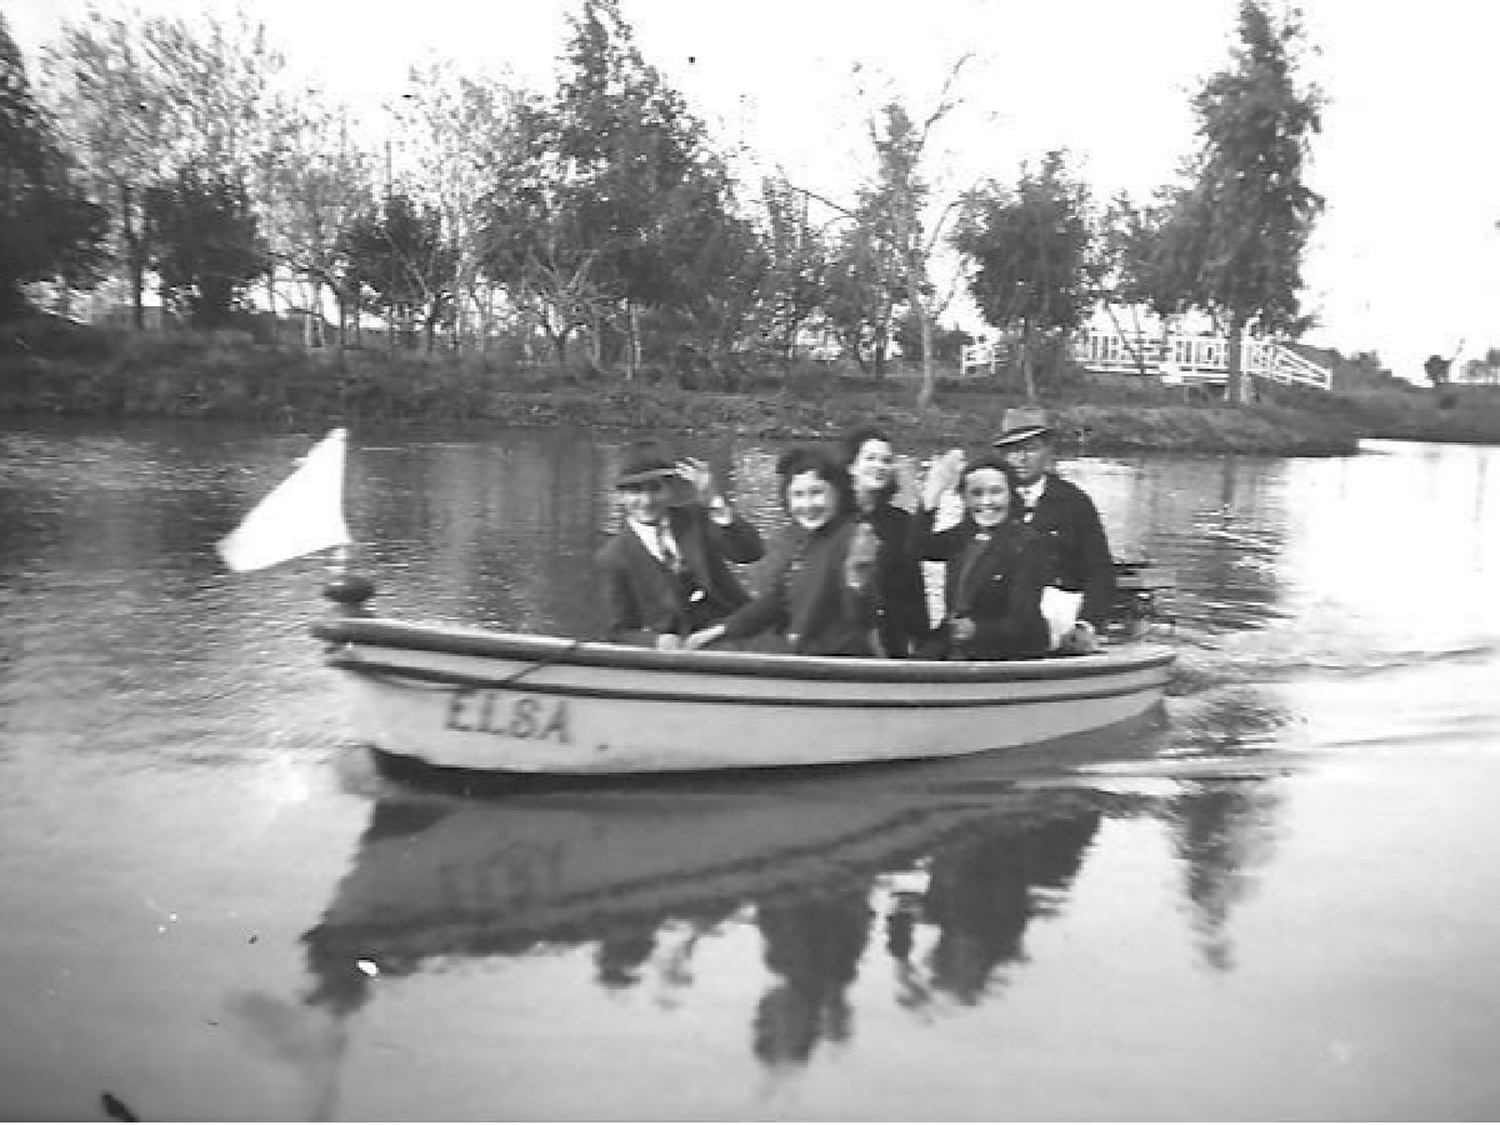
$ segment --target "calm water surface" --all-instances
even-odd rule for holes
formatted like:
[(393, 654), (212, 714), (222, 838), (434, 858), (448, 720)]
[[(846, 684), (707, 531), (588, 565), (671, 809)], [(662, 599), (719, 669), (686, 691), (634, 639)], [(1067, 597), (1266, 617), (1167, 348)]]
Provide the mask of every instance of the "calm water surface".
[[(0, 435), (0, 1108), (5, 1118), (103, 1118), (106, 1092), (144, 1119), (956, 1119), (1493, 1118), (1500, 1115), (1500, 816), (1500, 449), (1388, 444), (1345, 459), (1082, 459), (1064, 467), (1096, 496), (1119, 553), (1144, 553), (1178, 570), (1173, 630), (1181, 667), (1164, 711), (1139, 727), (1033, 754), (753, 787), (475, 801), (382, 782), (343, 736), (338, 685), (306, 633), (323, 575), (315, 559), (241, 577), (223, 574), (210, 547), (319, 435), (274, 438), (205, 427), (86, 430), (9, 425)], [(611, 521), (607, 488), (620, 444), (579, 433), (515, 432), (464, 442), (354, 435), (349, 504), (384, 613), (568, 633), (594, 630), (588, 557)], [(775, 447), (704, 439), (694, 447), (769, 525)]]

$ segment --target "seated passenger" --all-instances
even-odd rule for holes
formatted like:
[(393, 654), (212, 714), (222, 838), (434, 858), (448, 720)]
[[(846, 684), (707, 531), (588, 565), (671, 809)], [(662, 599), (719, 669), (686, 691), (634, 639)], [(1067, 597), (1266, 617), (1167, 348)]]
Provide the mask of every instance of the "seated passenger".
[(853, 483), (859, 518), (871, 527), (880, 543), (879, 586), (879, 633), (886, 656), (908, 657), (930, 632), (925, 585), (919, 561), (912, 558), (905, 548), (910, 536), (910, 512), (892, 502), (898, 486), (892, 444), (887, 434), (875, 426), (862, 426), (847, 433), (842, 440), (842, 453)]
[[(935, 462), (925, 484), (921, 504), (913, 520), (912, 556), (945, 562), (945, 617), (936, 642), (921, 653), (930, 658), (1002, 660), (1045, 656), (1050, 646), (1049, 630), (1041, 610), (1042, 590), (1052, 575), (1053, 565), (1045, 539), (1019, 519), (1020, 506), (1007, 470), (998, 458), (985, 458), (964, 467), (961, 455), (950, 454)], [(965, 511), (957, 525), (935, 532), (936, 513), (944, 494), (956, 485)]]
[(1058, 569), (1054, 586), (1077, 595), (1076, 621), (1060, 620), (1053, 623), (1060, 635), (1058, 650), (1074, 654), (1095, 651), (1107, 628), (1115, 596), (1115, 569), (1105, 530), (1093, 501), (1082, 489), (1057, 475), (1052, 437), (1054, 429), (1045, 411), (1035, 407), (1018, 407), (1007, 410), (1002, 423), (1002, 432), (991, 444), (999, 450), (1016, 481), (1024, 521), (1049, 539)]
[(754, 562), (764, 554), (762, 539), (755, 527), (736, 514), (716, 488), (711, 471), (700, 460), (673, 461), (657, 442), (636, 442), (628, 452), (616, 484), (616, 497), (624, 517), (622, 529), (596, 553), (595, 562), (602, 580), (608, 640), (665, 649), (679, 649), (690, 634), (718, 622), (750, 600), (728, 564)]
[(776, 546), (762, 592), (720, 624), (694, 634), (687, 643), (692, 649), (723, 642), (726, 647), (814, 655), (871, 656), (880, 654), (876, 629), (876, 571), (878, 542), (855, 516), (853, 491), (847, 471), (836, 459), (815, 448), (795, 448), (782, 457), (777, 467), (781, 498), (793, 522)]

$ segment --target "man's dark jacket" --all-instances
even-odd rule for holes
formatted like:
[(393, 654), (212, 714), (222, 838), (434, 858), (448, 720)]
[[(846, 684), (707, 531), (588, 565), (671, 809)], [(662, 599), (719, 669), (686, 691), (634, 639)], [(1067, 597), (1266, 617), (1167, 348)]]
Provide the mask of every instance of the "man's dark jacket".
[(595, 562), (603, 587), (607, 639), (620, 643), (655, 646), (658, 637), (666, 632), (681, 636), (719, 621), (750, 600), (728, 564), (755, 562), (765, 553), (761, 537), (753, 525), (737, 516), (727, 525), (716, 524), (705, 506), (695, 503), (668, 509), (667, 518), (683, 564), (683, 574), (676, 574), (650, 551), (628, 524), (596, 553)]
[(1115, 595), (1115, 571), (1109, 544), (1095, 505), (1083, 490), (1054, 474), (1048, 473), (1040, 501), (1025, 514), (1028, 525), (1044, 534), (1050, 542), (1058, 569), (1056, 584), (1064, 589), (1082, 592), (1084, 596), (1078, 616), (1102, 632), (1108, 622)]

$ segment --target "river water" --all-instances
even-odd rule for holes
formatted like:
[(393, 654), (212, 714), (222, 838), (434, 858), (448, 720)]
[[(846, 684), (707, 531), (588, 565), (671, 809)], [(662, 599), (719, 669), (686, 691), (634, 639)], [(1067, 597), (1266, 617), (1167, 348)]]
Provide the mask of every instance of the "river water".
[[(319, 560), (228, 576), (210, 547), (319, 435), (277, 436), (203, 425), (86, 428), (11, 423), (0, 432), (0, 1108), (7, 1119), (102, 1119), (108, 1098), (144, 1119), (1485, 1119), (1500, 1116), (1500, 815), (1500, 448), (1378, 443), (1342, 459), (1080, 458), (1063, 469), (1094, 494), (1119, 554), (1146, 554), (1178, 572), (1164, 639), (1180, 651), (1179, 671), (1163, 711), (1135, 727), (1024, 754), (819, 781), (773, 780), (752, 787), (478, 800), (383, 781), (345, 737), (339, 686), (305, 629), (321, 610)], [(565, 633), (595, 629), (588, 556), (610, 524), (608, 485), (622, 440), (530, 430), (448, 441), (419, 435), (352, 435), (348, 506), (384, 614)], [(770, 445), (716, 438), (689, 442), (765, 525), (774, 522)]]

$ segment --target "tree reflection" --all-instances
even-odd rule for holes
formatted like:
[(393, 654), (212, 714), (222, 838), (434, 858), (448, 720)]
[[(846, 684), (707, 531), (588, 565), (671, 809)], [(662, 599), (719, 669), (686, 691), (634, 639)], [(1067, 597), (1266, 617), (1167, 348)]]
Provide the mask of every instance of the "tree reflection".
[(1172, 833), (1175, 850), (1183, 865), (1184, 883), (1200, 954), (1209, 966), (1223, 971), (1235, 967), (1229, 925), (1232, 909), (1254, 891), (1257, 870), (1270, 862), (1280, 798), (1275, 782), (1256, 774), (1275, 769), (1254, 760), (1278, 749), (1282, 731), (1295, 720), (1288, 708), (1258, 686), (1214, 688), (1199, 694), (1191, 707), (1180, 708), (1173, 728), (1178, 760), (1211, 763), (1216, 770), (1231, 762), (1240, 776), (1202, 780), (1184, 779), (1176, 795), (1164, 802), (1160, 814)]
[(1212, 968), (1226, 971), (1235, 967), (1229, 927), (1230, 912), (1254, 890), (1258, 871), (1269, 863), (1274, 839), (1274, 818), (1280, 802), (1266, 781), (1233, 780), (1191, 784), (1168, 804), (1166, 815), (1173, 825), (1177, 852), (1184, 865), (1185, 892), (1192, 908), (1193, 926), (1201, 955)]

